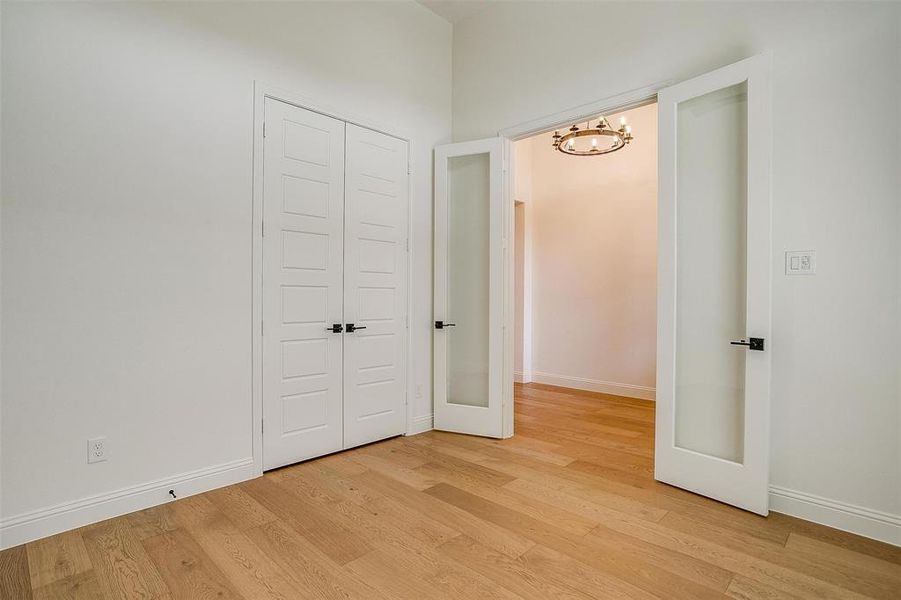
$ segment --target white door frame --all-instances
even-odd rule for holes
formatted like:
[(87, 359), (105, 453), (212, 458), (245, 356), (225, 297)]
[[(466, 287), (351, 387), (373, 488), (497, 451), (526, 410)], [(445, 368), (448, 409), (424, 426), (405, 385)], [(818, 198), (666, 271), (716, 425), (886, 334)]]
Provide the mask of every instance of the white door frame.
[(505, 224), (508, 241), (504, 257), (505, 301), (504, 380), (503, 430), (505, 438), (513, 435), (514, 410), (513, 395), (514, 319), (515, 311), (514, 268), (514, 242), (512, 236), (514, 229), (514, 191), (515, 163), (512, 159), (512, 143), (535, 135), (601, 115), (621, 112), (655, 102), (659, 91), (673, 84), (673, 80), (666, 80), (582, 105), (543, 116), (500, 130), (497, 135), (504, 139), (505, 182), (504, 186)]
[(266, 98), (274, 99), (294, 106), (353, 124), (405, 141), (408, 146), (408, 163), (407, 250), (406, 337), (404, 361), (406, 366), (405, 399), (406, 408), (405, 435), (414, 432), (411, 398), (413, 385), (411, 320), (413, 289), (413, 247), (412, 226), (413, 220), (412, 167), (413, 144), (412, 136), (395, 126), (384, 126), (368, 118), (353, 115), (330, 108), (285, 88), (254, 80), (253, 91), (254, 106), (253, 117), (252, 217), (252, 311), (251, 330), (252, 350), (251, 379), (252, 385), (251, 408), (252, 452), (255, 475), (263, 474), (263, 449), (262, 360), (263, 236), (263, 138), (264, 102)]

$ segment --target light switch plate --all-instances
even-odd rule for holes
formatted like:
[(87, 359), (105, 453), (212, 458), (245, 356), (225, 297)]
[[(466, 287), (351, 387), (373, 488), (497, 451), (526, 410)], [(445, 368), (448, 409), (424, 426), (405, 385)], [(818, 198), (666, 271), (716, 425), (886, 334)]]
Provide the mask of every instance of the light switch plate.
[(803, 251), (785, 251), (785, 275), (814, 275), (816, 272), (816, 252), (811, 250)]

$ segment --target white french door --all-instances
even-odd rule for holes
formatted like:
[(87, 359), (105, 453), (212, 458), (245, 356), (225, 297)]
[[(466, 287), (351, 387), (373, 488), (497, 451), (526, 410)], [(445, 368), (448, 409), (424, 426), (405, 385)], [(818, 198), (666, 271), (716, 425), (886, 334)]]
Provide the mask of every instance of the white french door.
[(264, 104), (263, 177), (263, 314), (263, 469), (270, 469), (404, 433), (406, 421), (406, 395), (408, 142), (267, 97)]
[(659, 163), (658, 250), (658, 357), (655, 479), (761, 514), (768, 513), (771, 253), (770, 194), (771, 129), (769, 56), (754, 57), (664, 89), (658, 94)]
[(507, 233), (504, 193), (503, 141), (500, 137), (482, 140), (440, 146), (435, 149), (434, 320), (434, 425), (436, 429), (498, 438), (503, 437), (504, 367), (505, 245)]
[(267, 98), (265, 102), (266, 131), (264, 140), (263, 243), (263, 359), (264, 469), (271, 469), (342, 448), (342, 366), (343, 292), (345, 122)]

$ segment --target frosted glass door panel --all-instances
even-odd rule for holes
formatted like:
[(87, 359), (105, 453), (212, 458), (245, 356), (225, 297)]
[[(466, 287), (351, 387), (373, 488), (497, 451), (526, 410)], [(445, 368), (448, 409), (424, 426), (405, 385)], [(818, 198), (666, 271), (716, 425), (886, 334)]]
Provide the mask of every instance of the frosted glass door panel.
[(678, 103), (676, 110), (676, 313), (675, 446), (737, 463), (743, 462), (744, 444), (745, 376), (747, 352), (743, 346), (731, 346), (728, 341), (743, 339), (746, 331), (747, 231), (747, 167), (748, 131), (747, 83), (743, 82)]
[(435, 151), (433, 358), (433, 426), (438, 430), (500, 438), (505, 436), (503, 415), (505, 389), (512, 391), (512, 380), (509, 388), (505, 388), (504, 370), (506, 364), (504, 319), (505, 279), (505, 238), (507, 213), (504, 198), (504, 143), (499, 137), (437, 146)]
[(447, 253), (447, 320), (454, 325), (443, 330), (447, 341), (447, 403), (460, 405), (486, 407), (489, 399), (489, 229), (490, 220), (489, 153), (448, 158)]

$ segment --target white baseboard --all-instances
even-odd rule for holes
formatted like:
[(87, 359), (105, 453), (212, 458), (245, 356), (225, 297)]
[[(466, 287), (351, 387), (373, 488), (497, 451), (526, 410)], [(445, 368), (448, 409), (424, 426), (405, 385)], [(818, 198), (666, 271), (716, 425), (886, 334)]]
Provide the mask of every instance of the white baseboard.
[(525, 371), (518, 371), (514, 370), (514, 374), (513, 378), (514, 382), (519, 383), (532, 383), (532, 376), (531, 372)]
[(630, 384), (610, 382), (578, 377), (566, 376), (534, 371), (532, 375), (532, 381), (538, 383), (621, 396), (654, 401), (656, 396), (655, 388)]
[(0, 550), (117, 516), (173, 501), (168, 490), (174, 490), (178, 499), (243, 481), (258, 476), (252, 457), (243, 459), (137, 485), (75, 501), (61, 504), (6, 518), (0, 521)]
[(771, 510), (898, 546), (901, 546), (901, 516), (870, 509), (825, 498), (810, 494), (776, 486), (770, 486), (770, 506)]
[(405, 435), (416, 435), (433, 429), (433, 414), (428, 414), (415, 417), (412, 418), (410, 430)]

